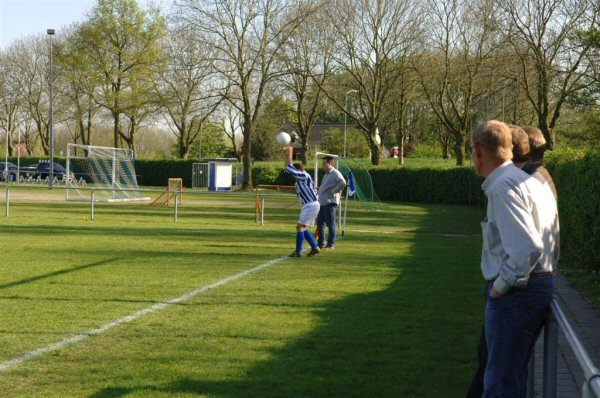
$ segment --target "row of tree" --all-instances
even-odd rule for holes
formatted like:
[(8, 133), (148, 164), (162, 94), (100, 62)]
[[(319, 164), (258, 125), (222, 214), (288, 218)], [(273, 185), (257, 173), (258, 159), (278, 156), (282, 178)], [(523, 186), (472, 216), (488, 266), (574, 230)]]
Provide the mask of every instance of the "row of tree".
[[(177, 140), (177, 156), (186, 158), (207, 127), (219, 125), (244, 163), (244, 182), (251, 185), (252, 145), (259, 147), (280, 128), (294, 129), (306, 154), (311, 130), (318, 121), (338, 119), (342, 113), (363, 133), (373, 164), (380, 164), (383, 145), (402, 147), (408, 138), (414, 139), (427, 128), (434, 130), (448, 157), (451, 144), (458, 165), (465, 164), (469, 130), (481, 120), (490, 118), (539, 125), (552, 149), (556, 144), (556, 126), (563, 108), (598, 109), (600, 3), (594, 0), (273, 0), (179, 0), (167, 16), (156, 8), (141, 9), (135, 0), (99, 0), (85, 21), (60, 32), (54, 42), (57, 124), (68, 127), (74, 142), (93, 144), (98, 125), (111, 124), (113, 146), (135, 148), (140, 126), (156, 123), (168, 125)], [(27, 146), (40, 145), (46, 153), (49, 147), (49, 50), (47, 37), (30, 37), (18, 41), (0, 53), (0, 127), (12, 135), (19, 130)], [(273, 116), (273, 109), (285, 109)]]

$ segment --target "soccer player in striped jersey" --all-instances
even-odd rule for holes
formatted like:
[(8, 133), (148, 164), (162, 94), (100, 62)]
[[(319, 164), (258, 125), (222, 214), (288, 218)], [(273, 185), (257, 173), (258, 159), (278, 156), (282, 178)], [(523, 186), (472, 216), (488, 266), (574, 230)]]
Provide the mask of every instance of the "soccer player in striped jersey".
[(302, 205), (302, 209), (299, 218), (296, 229), (296, 250), (290, 254), (290, 257), (301, 257), (303, 242), (305, 238), (309, 243), (312, 249), (307, 256), (313, 256), (321, 252), (314, 237), (307, 226), (314, 226), (320, 207), (316, 188), (310, 175), (306, 172), (301, 164), (297, 163), (292, 164), (293, 150), (293, 146), (285, 146), (284, 149), (286, 164), (285, 172), (291, 175), (296, 179), (295, 184), (298, 197)]

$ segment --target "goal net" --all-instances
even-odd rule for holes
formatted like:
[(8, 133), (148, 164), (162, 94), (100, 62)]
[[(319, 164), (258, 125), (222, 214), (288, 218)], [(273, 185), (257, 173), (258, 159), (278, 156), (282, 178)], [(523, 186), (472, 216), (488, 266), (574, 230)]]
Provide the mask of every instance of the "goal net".
[(67, 144), (67, 151), (66, 170), (68, 177), (66, 187), (66, 200), (90, 200), (93, 193), (95, 201), (132, 201), (147, 200), (139, 190), (135, 171), (133, 151), (129, 149), (114, 148), (74, 144)]

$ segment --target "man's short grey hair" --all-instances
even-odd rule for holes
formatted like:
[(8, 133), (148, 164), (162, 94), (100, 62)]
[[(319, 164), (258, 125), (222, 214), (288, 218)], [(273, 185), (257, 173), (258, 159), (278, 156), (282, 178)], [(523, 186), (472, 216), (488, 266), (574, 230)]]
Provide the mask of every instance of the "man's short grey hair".
[(479, 145), (487, 152), (498, 159), (504, 161), (512, 159), (512, 135), (510, 129), (507, 124), (496, 120), (490, 120), (483, 123), (472, 132), (471, 139), (472, 145)]

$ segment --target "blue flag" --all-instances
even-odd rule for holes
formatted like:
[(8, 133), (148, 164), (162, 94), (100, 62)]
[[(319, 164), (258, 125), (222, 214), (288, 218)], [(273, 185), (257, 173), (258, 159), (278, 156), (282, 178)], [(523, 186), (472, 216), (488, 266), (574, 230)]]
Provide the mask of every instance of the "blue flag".
[(348, 190), (349, 196), (353, 196), (355, 194), (356, 190), (355, 182), (353, 174), (351, 170), (349, 171), (348, 180)]

